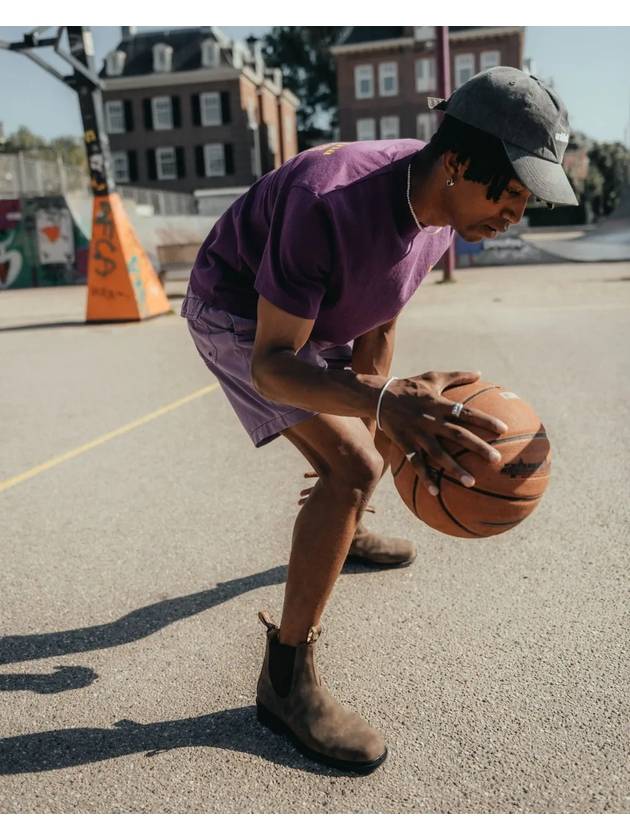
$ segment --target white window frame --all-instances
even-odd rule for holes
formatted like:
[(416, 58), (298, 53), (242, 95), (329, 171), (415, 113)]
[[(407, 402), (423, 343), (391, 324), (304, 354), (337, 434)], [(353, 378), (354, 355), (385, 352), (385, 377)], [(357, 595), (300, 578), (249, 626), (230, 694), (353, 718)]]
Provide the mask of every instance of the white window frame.
[(455, 72), (455, 88), (461, 87), (461, 85), (475, 74), (475, 58), (474, 53), (462, 53), (456, 55), (454, 64)]
[(106, 68), (108, 76), (121, 76), (123, 71), (126, 57), (126, 53), (123, 51), (111, 51), (106, 58)]
[(247, 103), (246, 109), (247, 111), (248, 124), (248, 128), (253, 130), (258, 127), (258, 123), (256, 102), (251, 98)]
[(357, 140), (361, 141), (364, 140), (376, 140), (376, 122), (375, 118), (363, 118), (356, 121), (356, 126)]
[(153, 72), (172, 72), (172, 61), (173, 49), (170, 45), (163, 43), (154, 44), (153, 51)]
[(201, 45), (202, 61), (202, 66), (211, 68), (214, 67), (218, 67), (220, 63), (220, 46), (216, 41), (210, 39), (204, 40)]
[[(151, 98), (152, 121), (154, 130), (168, 130), (173, 129), (173, 120), (172, 101), (170, 96), (160, 96)], [(166, 103), (168, 107), (168, 119), (163, 119), (164, 113), (164, 106)]]
[[(177, 159), (175, 147), (170, 146), (168, 147), (159, 147), (155, 149), (156, 171), (158, 180), (175, 180), (178, 178), (177, 167)], [(168, 168), (172, 165), (172, 172), (168, 172)], [(164, 157), (170, 157), (166, 161), (163, 160)]]
[[(374, 66), (370, 64), (368, 65), (358, 65), (354, 67), (355, 95), (355, 99), (366, 99), (374, 97)], [(363, 82), (367, 82), (367, 88), (363, 89)]]
[(111, 153), (112, 159), (112, 163), (114, 174), (114, 178), (117, 183), (129, 183), (130, 179), (129, 172), (129, 161), (127, 151), (121, 150), (123, 151), (115, 151)]
[(414, 39), (417, 41), (431, 41), (435, 40), (435, 27), (414, 27)]
[(422, 93), (425, 92), (435, 92), (437, 88), (436, 67), (436, 62), (434, 57), (423, 57), (415, 60), (415, 84), (416, 92)]
[(221, 96), (220, 92), (201, 92), (199, 102), (200, 106), (201, 126), (215, 126), (222, 125), (222, 109)]
[[(395, 96), (399, 93), (398, 76), (398, 62), (385, 62), (379, 64), (379, 95), (382, 97)], [(388, 88), (387, 82), (393, 81), (393, 84)]]
[(110, 100), (105, 102), (106, 129), (108, 134), (122, 134), (126, 132), (125, 110), (123, 100)]
[(277, 127), (275, 124), (269, 123), (267, 126), (267, 139), (269, 150), (275, 155), (278, 150), (278, 140)]
[(400, 139), (400, 117), (396, 115), (390, 115), (388, 116), (382, 116), (380, 119), (379, 131), (380, 129), (380, 139), (384, 140), (395, 139)]
[[(436, 114), (423, 112), (416, 115), (416, 138), (428, 142), (436, 130)], [(423, 131), (419, 130), (421, 125), (423, 126)]]
[[(204, 163), (206, 177), (221, 177), (226, 175), (225, 156), (225, 149), (223, 144), (219, 143), (213, 143), (203, 145)], [(212, 159), (212, 155), (217, 149), (221, 149), (221, 154)]]
[(480, 72), (484, 71), (496, 66), (500, 66), (501, 62), (501, 54), (499, 50), (494, 50), (490, 51), (482, 51), (480, 57)]

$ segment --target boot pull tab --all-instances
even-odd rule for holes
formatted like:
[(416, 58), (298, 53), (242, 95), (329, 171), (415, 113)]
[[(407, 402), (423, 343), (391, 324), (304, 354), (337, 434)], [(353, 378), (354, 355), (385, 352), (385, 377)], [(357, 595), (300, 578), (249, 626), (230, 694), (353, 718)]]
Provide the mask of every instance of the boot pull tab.
[(266, 627), (267, 631), (274, 629), (278, 629), (277, 625), (273, 621), (269, 613), (265, 611), (258, 611), (258, 617), (262, 624)]
[(316, 641), (320, 636), (322, 631), (321, 626), (311, 626), (308, 632), (306, 643), (309, 644)]

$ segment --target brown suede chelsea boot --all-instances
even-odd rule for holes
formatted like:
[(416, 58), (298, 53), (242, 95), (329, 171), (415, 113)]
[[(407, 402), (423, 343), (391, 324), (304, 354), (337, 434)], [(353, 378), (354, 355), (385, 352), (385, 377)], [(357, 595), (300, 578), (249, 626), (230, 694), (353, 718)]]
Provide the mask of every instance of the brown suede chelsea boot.
[(359, 521), (347, 557), (347, 561), (357, 561), (364, 564), (382, 568), (399, 568), (411, 565), (417, 556), (417, 548), (407, 539), (385, 537), (370, 531)]
[(286, 734), (303, 754), (316, 761), (337, 768), (365, 774), (373, 771), (386, 759), (387, 751), (383, 738), (357, 714), (339, 704), (322, 683), (314, 662), (314, 646), (321, 632), (321, 627), (312, 627), (305, 642), (295, 647), (279, 643), (279, 628), (265, 611), (257, 615), (268, 631), (265, 656), (257, 687), (257, 716), (259, 721), (276, 733)]

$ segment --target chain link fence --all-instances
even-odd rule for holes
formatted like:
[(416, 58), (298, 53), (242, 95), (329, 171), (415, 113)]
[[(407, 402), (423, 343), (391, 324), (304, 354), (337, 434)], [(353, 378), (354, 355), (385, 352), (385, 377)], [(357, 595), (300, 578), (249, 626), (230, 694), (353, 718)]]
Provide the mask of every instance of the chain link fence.
[[(16, 154), (0, 154), (0, 198), (11, 198), (52, 195), (62, 195), (66, 193), (84, 193), (91, 196), (88, 174), (80, 168), (64, 164), (60, 156), (55, 160), (48, 160), (21, 152)], [(140, 188), (119, 184), (117, 188), (122, 197), (134, 201), (138, 207), (147, 207), (155, 215), (198, 215), (197, 200), (190, 194)]]

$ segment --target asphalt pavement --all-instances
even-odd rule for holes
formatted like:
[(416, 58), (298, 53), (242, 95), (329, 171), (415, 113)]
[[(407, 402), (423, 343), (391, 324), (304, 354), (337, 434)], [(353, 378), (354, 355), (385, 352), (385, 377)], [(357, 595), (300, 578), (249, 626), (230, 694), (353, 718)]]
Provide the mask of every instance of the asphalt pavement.
[[(489, 540), (460, 540), (440, 535), (411, 518), (387, 474), (372, 499), (377, 513), (365, 515), (369, 527), (417, 541), (419, 557), (411, 568), (384, 571), (344, 570), (325, 614), (316, 660), (332, 692), (385, 732), (389, 759), (367, 778), (321, 768), (255, 721), (255, 687), (264, 649), (264, 631), (255, 614), (265, 608), (279, 619), (293, 521), (307, 463), (284, 439), (256, 451), (192, 346), (184, 320), (174, 314), (138, 324), (84, 325), (84, 287), (4, 291), (0, 296), (2, 431), (0, 486), (1, 553), (0, 574), (0, 811), (4, 813), (625, 813), (629, 810), (627, 608), (630, 517), (625, 477), (630, 471), (630, 262), (465, 269), (454, 284), (439, 284), (434, 271), (400, 317), (393, 374), (403, 376), (430, 370), (475, 369), (523, 396), (535, 407), (549, 431), (553, 458), (551, 485), (535, 513), (519, 527)], [(176, 309), (184, 284), (172, 283), (168, 290)]]

